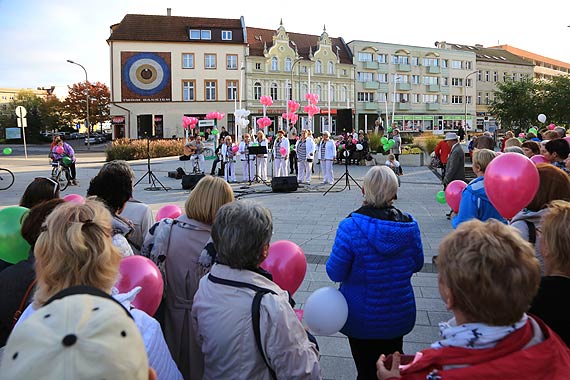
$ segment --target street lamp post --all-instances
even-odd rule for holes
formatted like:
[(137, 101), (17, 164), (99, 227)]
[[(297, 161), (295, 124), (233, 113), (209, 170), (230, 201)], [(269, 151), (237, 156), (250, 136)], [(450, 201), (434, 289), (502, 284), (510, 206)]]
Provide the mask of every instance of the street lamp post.
[(468, 77), (479, 72), (480, 71), (477, 70), (467, 74), (464, 78), (464, 125), (465, 132), (467, 137), (468, 137), (467, 118), (467, 93), (466, 95), (467, 87), (467, 81)]
[(86, 116), (85, 123), (87, 130), (87, 142), (88, 150), (90, 150), (90, 137), (89, 116), (89, 94), (88, 81), (88, 77), (87, 72), (84, 66), (78, 63), (68, 59), (67, 62), (73, 64), (80, 66), (83, 70), (84, 70), (85, 74), (86, 102)]
[(294, 97), (294, 88), (293, 84), (294, 74), (294, 66), (303, 60), (303, 57), (298, 57), (293, 63), (291, 67), (291, 101)]

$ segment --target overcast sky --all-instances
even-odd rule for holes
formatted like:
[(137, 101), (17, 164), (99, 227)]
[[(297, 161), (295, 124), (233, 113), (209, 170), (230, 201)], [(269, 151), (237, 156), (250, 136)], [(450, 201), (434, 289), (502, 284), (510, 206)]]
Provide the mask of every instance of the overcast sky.
[[(570, 61), (570, 1), (544, 0), (534, 3), (513, 1), (483, 0), (472, 2), (453, 0), (362, 1), (347, 2), (304, 0), (275, 1), (197, 0), (176, 1), (120, 0), (0, 0), (0, 87), (33, 88), (43, 86), (63, 86), (84, 80), (84, 72), (78, 67), (65, 62), (68, 58), (80, 63), (88, 70), (89, 81), (99, 81), (109, 84), (109, 55), (106, 40), (110, 34), (110, 25), (117, 23), (128, 13), (166, 15), (166, 7), (171, 7), (174, 16), (233, 18), (245, 17), (246, 26), (277, 29), (281, 18), (287, 31), (320, 35), (325, 24), (330, 37), (343, 37), (346, 41), (363, 40), (424, 46), (434, 46), (435, 40), (474, 45), (478, 43), (487, 46), (506, 44), (566, 62)], [(339, 3), (354, 6), (353, 8), (339, 7)]]

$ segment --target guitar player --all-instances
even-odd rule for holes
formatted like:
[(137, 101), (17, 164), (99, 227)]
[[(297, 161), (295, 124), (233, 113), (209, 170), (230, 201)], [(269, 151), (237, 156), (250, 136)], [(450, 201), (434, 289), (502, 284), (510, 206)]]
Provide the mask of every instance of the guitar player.
[[(184, 153), (186, 156), (190, 156), (190, 165), (194, 168), (193, 172), (203, 173), (205, 169), (205, 159), (203, 154), (204, 148), (205, 150), (205, 145), (202, 141), (202, 137), (199, 135), (197, 135), (194, 141), (187, 143), (184, 148)], [(197, 165), (195, 164), (197, 159)]]

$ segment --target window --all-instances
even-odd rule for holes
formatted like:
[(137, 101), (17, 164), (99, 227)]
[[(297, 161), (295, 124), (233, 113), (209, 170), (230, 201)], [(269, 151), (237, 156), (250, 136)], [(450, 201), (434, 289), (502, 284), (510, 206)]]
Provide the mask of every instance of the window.
[(292, 68), (292, 62), (291, 58), (286, 58), (284, 62), (284, 71), (289, 72), (291, 72)]
[(211, 40), (211, 31), (209, 30), (201, 30), (193, 29), (189, 31), (189, 38), (195, 40)]
[(493, 81), (496, 82), (500, 79), (499, 78), (498, 72), (495, 71), (493, 74)]
[(459, 95), (452, 95), (451, 100), (451, 104), (462, 104), (463, 102), (463, 97)]
[(424, 94), (423, 97), (423, 103), (431, 104), (432, 103), (438, 103), (438, 95), (432, 94)]
[(477, 104), (480, 105), (482, 104), (482, 93), (480, 92), (478, 92), (477, 97)]
[(465, 99), (466, 104), (472, 104), (472, 96), (466, 96)]
[(341, 89), (340, 98), (341, 96), (340, 101), (343, 102), (347, 100), (347, 95), (348, 91), (346, 86), (345, 88), (344, 85)]
[(418, 75), (412, 75), (411, 79), (411, 83), (415, 85), (421, 84), (420, 83), (420, 76)]
[(454, 87), (463, 87), (463, 79), (461, 78), (452, 78), (452, 83), (450, 84)]
[(253, 92), (253, 96), (255, 100), (259, 100), (261, 96), (262, 92), (262, 90), (261, 83), (257, 82), (254, 83)]
[(227, 84), (227, 100), (237, 100), (238, 85), (238, 81), (232, 80), (226, 82)]
[(222, 40), (224, 40), (228, 41), (232, 40), (232, 31), (222, 31)]
[(441, 78), (442, 80), (442, 85), (444, 86), (448, 86), (449, 84), (448, 77), (443, 77)]
[(217, 93), (216, 89), (217, 85), (217, 81), (213, 80), (206, 80), (205, 83), (205, 100), (208, 101), (216, 101), (217, 99)]
[(331, 61), (329, 61), (328, 64), (328, 74), (334, 74), (334, 63)]
[(408, 56), (394, 55), (392, 57), (392, 63), (395, 64), (409, 64), (409, 58)]
[(286, 92), (286, 99), (291, 100), (293, 98), (292, 91), (292, 83), (289, 83), (287, 80), (286, 87), (287, 85)]
[(384, 73), (385, 74), (379, 73), (378, 76), (378, 81), (381, 83), (388, 83), (388, 74)]
[(255, 70), (261, 70), (261, 63), (255, 63)]
[(217, 64), (216, 63), (216, 55), (214, 54), (205, 54), (204, 58), (205, 62), (205, 69), (216, 69)]
[(369, 62), (373, 60), (372, 57), (372, 53), (366, 52), (359, 52), (358, 55), (358, 61), (361, 62)]
[(403, 103), (407, 103), (409, 100), (408, 94), (406, 93), (396, 93), (394, 99), (395, 102)]
[(182, 82), (183, 88), (183, 101), (195, 101), (195, 82), (193, 81), (184, 81)]
[(316, 94), (318, 95), (319, 99), (323, 99), (322, 94), (322, 89), (321, 85), (317, 85), (315, 91)]
[(278, 97), (278, 87), (276, 83), (272, 83), (270, 89), (270, 95), (272, 99), (276, 101), (276, 100), (280, 99)]
[(316, 61), (315, 69), (315, 73), (319, 73), (319, 74), (323, 72), (323, 66), (321, 61), (319, 60)]
[(194, 54), (192, 53), (183, 53), (182, 56), (182, 68), (185, 69), (193, 69), (194, 67)]
[(360, 102), (373, 102), (374, 96), (374, 94), (369, 92), (358, 92), (357, 95), (357, 101)]
[(360, 82), (368, 82), (373, 80), (373, 73), (365, 72), (358, 72), (357, 75), (357, 80)]
[(408, 83), (408, 77), (409, 76), (405, 75), (392, 74), (392, 83)]
[(238, 56), (236, 55), (227, 55), (226, 58), (227, 64), (226, 66), (228, 70), (237, 70), (238, 66)]
[(481, 83), (483, 76), (482, 72), (483, 71), (479, 70), (477, 75), (478, 79), (478, 81), (480, 81)]
[(437, 85), (439, 82), (439, 77), (435, 76), (424, 76), (423, 79), (423, 84), (426, 85)]
[(278, 71), (278, 61), (277, 57), (272, 57), (271, 62), (271, 71)]
[(199, 40), (200, 38), (200, 30), (191, 30), (189, 31), (190, 37), (190, 39), (194, 39)]
[(448, 104), (449, 102), (448, 95), (446, 95), (442, 94), (441, 97), (441, 104)]
[(472, 65), (473, 65), (471, 61), (465, 61), (465, 68), (469, 70), (472, 70)]
[(464, 68), (462, 66), (462, 61), (452, 60), (451, 68), (456, 69), (460, 69)]
[(411, 95), (412, 103), (419, 103), (420, 101), (420, 94), (414, 93), (412, 94)]
[(471, 78), (467, 78), (466, 81), (466, 87), (472, 87), (472, 80)]
[(487, 71), (485, 73), (485, 81), (488, 82), (490, 81), (490, 73), (491, 72)]
[(489, 93), (486, 93), (485, 96), (485, 104), (488, 105), (490, 104), (490, 98)]
[(448, 66), (448, 60), (446, 59), (441, 59), (441, 67), (443, 68), (447, 68)]
[(335, 91), (336, 91), (335, 87), (331, 85), (329, 89), (329, 99), (331, 102), (335, 101)]
[(382, 103), (386, 103), (387, 101), (387, 93), (378, 93), (378, 102)]
[(423, 61), (423, 66), (432, 66), (436, 67), (440, 64), (439, 63), (437, 58), (424, 58)]
[(418, 66), (419, 64), (419, 57), (412, 57), (411, 60), (411, 64), (414, 66)]
[(378, 53), (377, 58), (378, 63), (382, 63), (384, 64), (388, 62), (388, 55), (386, 54), (379, 54)]

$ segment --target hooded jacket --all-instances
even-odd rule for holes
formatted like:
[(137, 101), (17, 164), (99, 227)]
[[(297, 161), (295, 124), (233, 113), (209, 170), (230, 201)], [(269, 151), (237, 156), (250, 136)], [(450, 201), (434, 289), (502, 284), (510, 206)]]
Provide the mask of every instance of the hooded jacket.
[(411, 331), (415, 323), (416, 309), (411, 279), (413, 273), (418, 272), (423, 266), (424, 257), (419, 227), (416, 221), (410, 216), (393, 207), (379, 209), (364, 205), (340, 222), (331, 254), (326, 264), (327, 273), (331, 280), (342, 283), (340, 289), (348, 304), (348, 319), (341, 332), (350, 337), (360, 339), (390, 339), (400, 337)]
[(510, 222), (511, 226), (517, 229), (523, 239), (527, 241), (530, 241), (529, 227), (527, 222), (534, 224), (535, 234), (535, 240), (534, 244), (535, 248), (535, 254), (541, 266), (541, 273), (544, 274), (544, 259), (540, 253), (539, 240), (539, 230), (541, 226), (541, 220), (548, 210), (546, 207), (537, 211), (533, 211), (526, 209), (524, 209), (515, 215)]
[(505, 223), (506, 221), (491, 203), (485, 191), (484, 184), (484, 177), (478, 177), (469, 183), (469, 185), (463, 190), (458, 214), (452, 221), (453, 228), (457, 228), (457, 226), (463, 222), (473, 219), (477, 219), (483, 221), (493, 218)]

